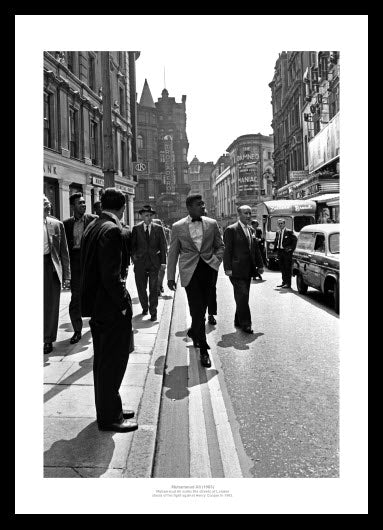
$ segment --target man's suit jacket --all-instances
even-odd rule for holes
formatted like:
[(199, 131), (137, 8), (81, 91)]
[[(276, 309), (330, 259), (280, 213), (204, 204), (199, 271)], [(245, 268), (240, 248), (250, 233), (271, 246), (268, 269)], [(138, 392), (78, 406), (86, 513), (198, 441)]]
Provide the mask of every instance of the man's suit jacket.
[(144, 227), (144, 221), (133, 227), (132, 231), (131, 246), (131, 257), (135, 266), (144, 266), (146, 261), (148, 258), (153, 267), (159, 269), (161, 264), (165, 264), (166, 260), (167, 248), (165, 236), (162, 226), (152, 223), (151, 226), (149, 240), (149, 245), (147, 242)]
[[(286, 252), (292, 253), (294, 250), (296, 246), (297, 242), (297, 238), (293, 232), (292, 230), (286, 228), (284, 232), (283, 241), (282, 239), (283, 250), (288, 251)], [(277, 231), (276, 236), (274, 242), (274, 248), (277, 249), (278, 242), (279, 236), (279, 231)]]
[(224, 236), (225, 250), (223, 259), (225, 271), (232, 270), (232, 278), (243, 279), (248, 279), (255, 275), (257, 268), (263, 268), (263, 262), (259, 247), (252, 229), (250, 232), (252, 234), (251, 241), (251, 246), (249, 246), (249, 241), (238, 221), (225, 229)]
[(174, 281), (177, 262), (179, 256), (179, 270), (181, 286), (186, 287), (189, 283), (201, 257), (209, 266), (218, 271), (220, 265), (222, 261), (224, 250), (224, 244), (216, 220), (203, 215), (202, 219), (203, 235), (201, 250), (199, 251), (190, 235), (188, 217), (184, 218), (173, 224), (172, 228), (170, 245), (168, 257), (167, 278)]
[(109, 322), (121, 316), (123, 310), (127, 308), (127, 313), (132, 314), (132, 305), (130, 296), (121, 277), (123, 242), (122, 230), (113, 219), (105, 214), (101, 214), (99, 218), (89, 225), (83, 233), (80, 257), (81, 281), (81, 308), (83, 317), (90, 316), (101, 322)]
[[(71, 253), (73, 249), (74, 241), (73, 234), (73, 230), (75, 219), (74, 215), (73, 216), (69, 218), (63, 221), (63, 222), (65, 229), (68, 247), (69, 253)], [(93, 220), (94, 220), (98, 218), (98, 216), (93, 214), (86, 214), (85, 212), (84, 217), (84, 232), (86, 228)]]
[(65, 231), (63, 223), (57, 219), (49, 216), (46, 217), (47, 224), (47, 229), (51, 256), (53, 263), (61, 284), (62, 285), (65, 280), (70, 280), (71, 276), (70, 267), (70, 262), (68, 249)]
[(129, 267), (131, 259), (131, 231), (129, 225), (122, 225), (122, 239), (123, 243), (122, 250), (122, 257), (121, 274), (124, 279), (127, 275), (127, 268)]

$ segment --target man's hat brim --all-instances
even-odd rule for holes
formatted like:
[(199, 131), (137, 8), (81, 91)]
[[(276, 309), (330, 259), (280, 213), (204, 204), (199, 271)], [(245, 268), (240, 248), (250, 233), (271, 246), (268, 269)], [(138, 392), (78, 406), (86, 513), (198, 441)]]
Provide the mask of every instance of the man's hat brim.
[(148, 213), (152, 214), (156, 214), (156, 211), (155, 211), (151, 209), (142, 209), (138, 211), (139, 214)]

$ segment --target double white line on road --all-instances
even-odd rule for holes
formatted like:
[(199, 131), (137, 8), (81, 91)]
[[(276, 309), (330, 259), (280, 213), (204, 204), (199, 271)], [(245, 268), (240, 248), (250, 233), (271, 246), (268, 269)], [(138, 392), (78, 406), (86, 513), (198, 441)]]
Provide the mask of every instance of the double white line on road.
[[(199, 375), (199, 355), (195, 354), (194, 348), (190, 348), (193, 355), (188, 354), (189, 398), (189, 424), (190, 446), (190, 478), (212, 477), (211, 466), (208, 444), (208, 429), (212, 428), (212, 424), (206, 425), (203, 403), (202, 386), (207, 384), (214, 418), (214, 426), (218, 440), (220, 454), (225, 478), (239, 478), (243, 477), (236, 447), (225, 404), (218, 376), (207, 378), (207, 383), (201, 383)], [(216, 372), (213, 356), (210, 355), (212, 364), (211, 368), (203, 370), (211, 370)], [(190, 326), (190, 316), (187, 324)]]

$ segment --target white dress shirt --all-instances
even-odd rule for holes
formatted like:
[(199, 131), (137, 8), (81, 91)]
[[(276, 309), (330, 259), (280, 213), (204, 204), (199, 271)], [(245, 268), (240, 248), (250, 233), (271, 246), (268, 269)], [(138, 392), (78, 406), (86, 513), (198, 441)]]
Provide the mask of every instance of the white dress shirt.
[(278, 243), (279, 247), (277, 247), (283, 249), (283, 245), (282, 244), (285, 228), (283, 228), (280, 232), (279, 237), (279, 241)]
[(188, 215), (187, 220), (189, 227), (189, 229), (190, 235), (198, 250), (200, 251), (202, 245), (203, 235), (203, 226), (201, 221), (196, 221), (192, 222), (192, 219), (190, 215)]
[(251, 237), (252, 237), (249, 230), (248, 226), (244, 224), (240, 221), (238, 221), (244, 232), (248, 241), (249, 246), (251, 246)]

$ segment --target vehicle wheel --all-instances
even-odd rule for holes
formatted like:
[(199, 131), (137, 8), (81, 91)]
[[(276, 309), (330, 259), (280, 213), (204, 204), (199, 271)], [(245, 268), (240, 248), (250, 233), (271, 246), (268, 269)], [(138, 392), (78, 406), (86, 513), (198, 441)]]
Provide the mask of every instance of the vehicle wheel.
[(334, 286), (333, 296), (334, 298), (334, 308), (335, 312), (339, 314), (339, 284), (336, 283)]
[(297, 289), (300, 294), (306, 294), (308, 287), (308, 286), (304, 281), (301, 274), (299, 273), (297, 273), (296, 280)]

